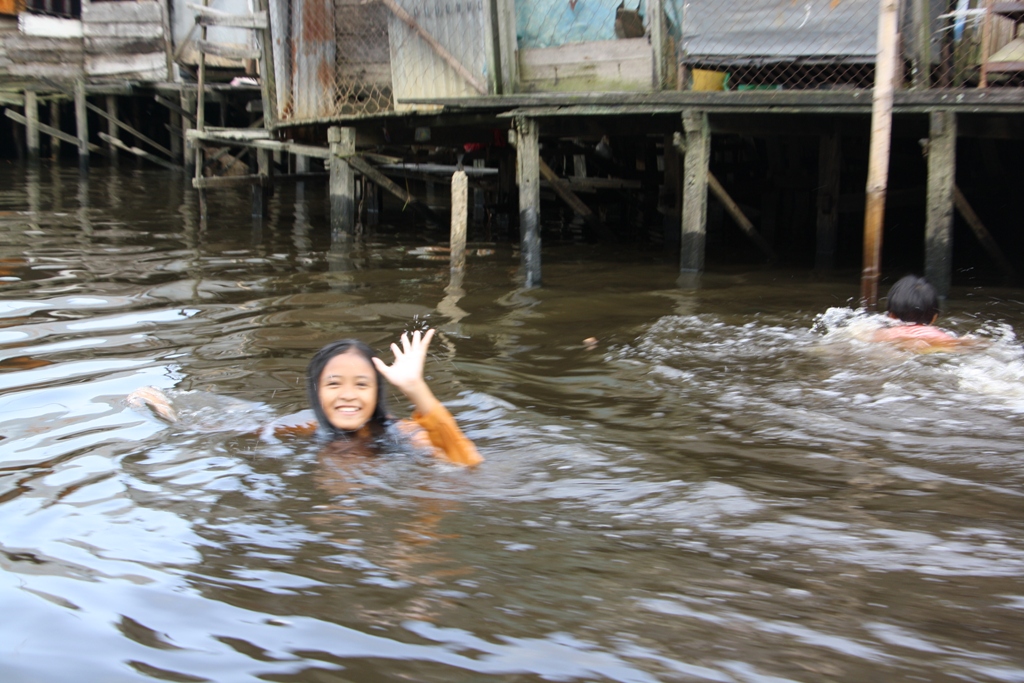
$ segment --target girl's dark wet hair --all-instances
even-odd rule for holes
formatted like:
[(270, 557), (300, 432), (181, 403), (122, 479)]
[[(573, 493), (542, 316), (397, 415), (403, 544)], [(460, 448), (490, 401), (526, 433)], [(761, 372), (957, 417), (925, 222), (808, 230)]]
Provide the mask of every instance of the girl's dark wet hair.
[(353, 339), (344, 339), (329, 344), (320, 349), (309, 362), (307, 369), (306, 382), (308, 399), (320, 425), (333, 439), (349, 436), (349, 432), (334, 427), (328, 419), (321, 405), (319, 395), (319, 381), (325, 367), (334, 357), (347, 353), (355, 353), (361, 356), (373, 367), (377, 383), (377, 399), (373, 414), (368, 425), (377, 437), (384, 432), (391, 421), (387, 406), (387, 382), (373, 363), (372, 360), (376, 355), (372, 348), (363, 342)]
[(908, 274), (895, 283), (888, 292), (887, 312), (905, 322), (926, 325), (931, 324), (940, 311), (939, 300), (936, 290), (925, 278)]

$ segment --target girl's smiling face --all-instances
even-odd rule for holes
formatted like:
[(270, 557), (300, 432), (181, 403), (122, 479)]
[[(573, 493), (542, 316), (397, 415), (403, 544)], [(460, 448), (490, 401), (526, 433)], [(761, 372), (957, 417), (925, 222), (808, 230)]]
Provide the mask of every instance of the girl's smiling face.
[(351, 350), (334, 357), (327, 363), (319, 378), (318, 393), (321, 407), (332, 426), (343, 431), (355, 431), (367, 424), (373, 415), (377, 404), (378, 389), (376, 371), (370, 363), (358, 353)]

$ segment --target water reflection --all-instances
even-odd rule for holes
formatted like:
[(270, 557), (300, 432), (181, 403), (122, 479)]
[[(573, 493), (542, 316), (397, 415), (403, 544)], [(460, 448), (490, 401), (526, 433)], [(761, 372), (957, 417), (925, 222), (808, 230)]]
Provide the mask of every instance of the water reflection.
[[(210, 193), (204, 221), (190, 180), (143, 169), (93, 169), (88, 177), (46, 165), (0, 182), (0, 287), (0, 605), (20, 618), (0, 621), (3, 680), (137, 680), (712, 680), (1017, 680), (1023, 677), (1024, 533), (1018, 515), (1024, 490), (1024, 357), (1017, 334), (1024, 320), (1018, 291), (959, 290), (943, 325), (990, 341), (978, 354), (921, 356), (860, 342), (847, 329), (856, 283), (811, 281), (798, 272), (708, 273), (699, 290), (679, 291), (675, 263), (656, 254), (586, 247), (545, 248), (545, 288), (517, 287), (515, 250), (499, 243), (456, 275), (417, 229), (380, 226), (356, 240), (331, 239), (323, 184), (279, 187), (256, 234), (248, 191)], [(308, 354), (331, 339), (354, 335), (382, 348), (402, 330), (427, 324), (440, 328), (428, 369), (432, 384), (488, 459), (471, 472), (398, 456), (370, 459), (297, 439), (267, 439), (260, 426), (305, 407), (303, 375)], [(172, 428), (124, 404), (125, 395), (145, 384), (191, 394), (196, 419)]]

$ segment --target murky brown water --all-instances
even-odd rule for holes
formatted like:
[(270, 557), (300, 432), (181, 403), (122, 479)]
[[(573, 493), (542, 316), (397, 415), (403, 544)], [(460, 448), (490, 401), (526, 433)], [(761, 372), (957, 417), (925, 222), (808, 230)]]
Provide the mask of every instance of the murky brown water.
[[(822, 282), (800, 271), (710, 272), (700, 292), (678, 291), (674, 259), (651, 249), (546, 247), (543, 290), (519, 291), (512, 245), (471, 257), (461, 291), (447, 291), (447, 265), (421, 248), (434, 243), (426, 231), (378, 229), (347, 254), (330, 246), (322, 186), (280, 186), (264, 224), (253, 226), (247, 193), (217, 192), (205, 227), (184, 179), (161, 171), (95, 169), (86, 183), (71, 169), (0, 167), (0, 669), (1, 681), (656, 681), (1023, 681), (1024, 654), (1024, 354), (1015, 335), (1024, 325), (1024, 294), (1020, 290), (958, 289), (945, 327), (990, 337), (988, 349), (964, 356), (915, 356), (857, 343), (846, 333), (856, 276)], [(311, 442), (264, 442), (250, 427), (303, 408), (302, 372), (312, 350), (340, 336), (357, 336), (382, 349), (403, 330), (426, 324), (440, 329), (429, 368), (434, 386), (488, 460), (473, 472), (395, 458), (339, 461), (320, 456)], [(217, 393), (224, 403), (192, 405), (192, 422), (172, 428), (123, 405), (125, 394), (146, 385)]]

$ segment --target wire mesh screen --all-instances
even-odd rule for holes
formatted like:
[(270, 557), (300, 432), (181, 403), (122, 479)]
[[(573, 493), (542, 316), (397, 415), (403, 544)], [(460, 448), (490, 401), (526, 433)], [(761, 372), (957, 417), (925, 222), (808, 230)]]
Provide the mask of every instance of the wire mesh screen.
[(488, 93), (488, 72), (485, 42), (490, 30), (482, 0), (272, 0), (271, 13), (279, 120), (294, 123), (361, 115), (406, 108), (405, 99), (414, 98), (475, 96)]
[[(425, 106), (414, 101), (433, 98), (472, 97), (495, 92), (497, 55), (516, 55), (519, 79), (511, 86), (516, 91), (651, 91), (659, 89), (748, 90), (866, 89), (873, 87), (879, 0), (270, 0), (279, 120), (297, 123)], [(1024, 65), (1024, 36), (1018, 37), (1024, 12), (1005, 10), (1019, 4), (979, 0), (901, 0), (900, 21), (903, 84), (918, 87), (974, 87), (980, 85), (1020, 85)]]

